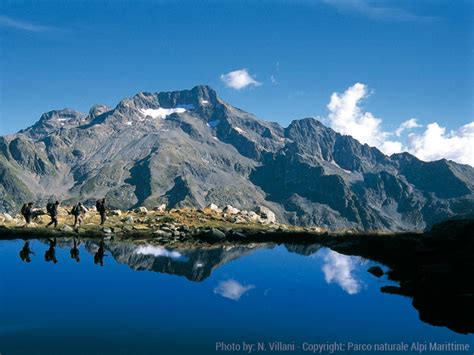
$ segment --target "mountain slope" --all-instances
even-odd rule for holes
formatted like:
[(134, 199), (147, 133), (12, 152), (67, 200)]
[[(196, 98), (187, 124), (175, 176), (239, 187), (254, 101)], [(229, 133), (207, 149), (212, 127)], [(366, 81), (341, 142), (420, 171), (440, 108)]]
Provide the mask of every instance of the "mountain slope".
[(70, 203), (80, 200), (90, 203), (105, 195), (112, 207), (127, 208), (143, 205), (151, 207), (164, 202), (171, 206), (203, 206), (211, 202), (221, 205), (230, 204), (241, 209), (251, 209), (264, 204), (274, 211), (280, 221), (305, 225), (322, 225), (333, 229), (346, 227), (395, 230), (420, 230), (447, 218), (472, 216), (474, 208), (474, 171), (472, 167), (447, 161), (423, 162), (406, 153), (387, 157), (375, 148), (363, 145), (351, 137), (340, 135), (316, 120), (308, 118), (294, 121), (285, 129), (276, 123), (263, 121), (224, 102), (208, 86), (198, 86), (190, 90), (154, 93), (142, 93), (122, 100), (113, 110), (104, 105), (95, 105), (87, 115), (68, 109), (45, 113), (36, 124), (16, 134), (0, 138), (0, 175), (2, 203), (0, 209), (9, 211), (18, 210), (22, 202), (33, 197), (39, 203), (55, 197)]

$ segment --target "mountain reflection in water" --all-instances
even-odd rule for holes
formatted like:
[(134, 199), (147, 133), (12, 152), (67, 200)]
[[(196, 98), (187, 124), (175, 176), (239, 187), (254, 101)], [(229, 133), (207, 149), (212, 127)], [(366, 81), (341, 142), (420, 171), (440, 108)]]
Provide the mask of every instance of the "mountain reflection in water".
[[(71, 259), (78, 263), (85, 264), (81, 251), (92, 256), (93, 263), (97, 266), (107, 268), (108, 264), (123, 264), (136, 271), (147, 271), (183, 277), (194, 282), (202, 282), (209, 278), (218, 269), (240, 258), (247, 257), (260, 250), (269, 250), (274, 249), (279, 245), (274, 243), (252, 243), (244, 244), (208, 245), (201, 247), (174, 247), (142, 243), (135, 243), (123, 241), (80, 239), (55, 239), (39, 240), (44, 246), (44, 251), (34, 250), (30, 241), (25, 241), (21, 247), (19, 253), (20, 260), (32, 266), (44, 256), (44, 261), (54, 264), (54, 267), (61, 267), (61, 263)], [(328, 288), (336, 285), (349, 296), (355, 296), (367, 290), (367, 280), (374, 280), (374, 276), (370, 275), (366, 272), (370, 265), (375, 265), (372, 261), (356, 256), (348, 256), (316, 244), (282, 244), (289, 253), (305, 256), (309, 260), (314, 259), (318, 269), (312, 269), (321, 274)], [(213, 293), (231, 301), (237, 302), (257, 291), (258, 284), (229, 275), (216, 281), (212, 289)], [(431, 324), (444, 325), (456, 331), (455, 320), (448, 324), (443, 324), (445, 318), (437, 318), (437, 314), (443, 314), (442, 305), (438, 305), (438, 309), (434, 309), (429, 316), (422, 319)], [(381, 286), (394, 284), (384, 277), (376, 280)], [(272, 288), (268, 288), (263, 291), (266, 297)], [(58, 254), (57, 247), (65, 251)], [(40, 244), (36, 243), (37, 250)]]

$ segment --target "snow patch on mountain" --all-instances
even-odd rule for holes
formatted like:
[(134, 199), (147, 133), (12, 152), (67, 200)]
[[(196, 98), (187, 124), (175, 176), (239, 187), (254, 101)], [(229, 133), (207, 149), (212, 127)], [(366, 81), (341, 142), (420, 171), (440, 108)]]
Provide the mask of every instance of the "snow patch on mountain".
[(162, 107), (155, 109), (147, 108), (149, 109), (142, 109), (138, 110), (144, 115), (149, 116), (155, 119), (157, 118), (161, 118), (163, 119), (172, 114), (177, 113), (183, 113), (189, 110), (194, 109), (194, 106), (190, 104), (191, 105), (180, 105), (174, 108), (162, 108)]
[(232, 128), (240, 134), (244, 134), (245, 131), (242, 129), (238, 127), (234, 127)]

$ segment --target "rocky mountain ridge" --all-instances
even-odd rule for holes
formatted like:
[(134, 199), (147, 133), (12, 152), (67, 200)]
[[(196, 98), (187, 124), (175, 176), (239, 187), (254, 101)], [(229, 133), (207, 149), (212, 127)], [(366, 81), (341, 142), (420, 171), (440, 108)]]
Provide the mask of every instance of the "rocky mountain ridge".
[(369, 230), (422, 230), (448, 218), (474, 217), (474, 168), (449, 161), (424, 162), (407, 153), (386, 156), (377, 149), (361, 143), (351, 137), (340, 135), (313, 118), (297, 119), (285, 128), (276, 123), (264, 121), (225, 102), (209, 86), (197, 86), (190, 90), (138, 94), (120, 101), (114, 109), (101, 104), (93, 106), (87, 115), (69, 109), (52, 111), (43, 115), (36, 124), (16, 134), (0, 137), (0, 211), (17, 211), (23, 201), (32, 200), (42, 204), (49, 199), (59, 199), (68, 203), (81, 201), (92, 204), (99, 197), (106, 196), (112, 208), (130, 209), (140, 206), (154, 207), (164, 203), (171, 207), (203, 207), (211, 203), (223, 206), (229, 204), (240, 209), (252, 210), (261, 205), (268, 206), (276, 215), (278, 221), (298, 225), (317, 225), (331, 229), (354, 228)]

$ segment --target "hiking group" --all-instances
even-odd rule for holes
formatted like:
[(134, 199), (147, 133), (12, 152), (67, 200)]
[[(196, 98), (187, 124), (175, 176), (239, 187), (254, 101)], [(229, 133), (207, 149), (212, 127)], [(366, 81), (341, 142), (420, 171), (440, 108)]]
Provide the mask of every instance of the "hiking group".
[[(84, 219), (84, 215), (89, 211), (81, 202), (76, 203), (69, 212), (70, 215), (74, 216), (74, 228), (82, 225)], [(47, 228), (52, 225), (56, 228), (58, 224), (58, 218), (60, 202), (56, 201), (54, 202), (49, 202), (46, 206), (46, 210), (47, 214), (51, 217), (51, 221), (47, 224)], [(30, 225), (32, 219), (43, 213), (33, 208), (33, 201), (23, 205), (21, 211), (21, 213), (25, 220), (26, 226)], [(104, 224), (107, 218), (106, 198), (103, 198), (96, 201), (96, 209), (100, 216), (100, 225)]]
[[(56, 238), (48, 238), (48, 242), (49, 246), (44, 255), (44, 260), (47, 262), (58, 263), (58, 259), (56, 257), (56, 247), (57, 243)], [(94, 263), (101, 266), (104, 266), (104, 257), (108, 255), (105, 254), (105, 244), (103, 238), (94, 254)], [(29, 241), (25, 241), (23, 246), (19, 253), (20, 259), (29, 264), (32, 260), (31, 255), (35, 255), (31, 248)], [(70, 251), (70, 257), (78, 263), (80, 262), (80, 251), (79, 246), (81, 245), (81, 241), (74, 238), (73, 241), (73, 245)]]

